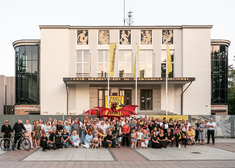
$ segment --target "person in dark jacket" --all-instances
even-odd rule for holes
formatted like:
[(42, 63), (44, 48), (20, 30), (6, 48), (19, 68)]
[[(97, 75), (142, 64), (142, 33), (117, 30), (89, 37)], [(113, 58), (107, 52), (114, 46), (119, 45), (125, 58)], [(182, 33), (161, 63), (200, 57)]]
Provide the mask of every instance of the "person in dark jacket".
[(46, 152), (46, 149), (51, 149), (49, 145), (48, 146), (49, 141), (46, 135), (46, 134), (45, 132), (41, 138), (40, 145), (42, 147), (42, 151)]
[[(12, 131), (15, 131), (14, 142), (15, 145), (17, 143), (17, 139), (18, 140), (21, 138), (22, 132), (23, 130), (27, 130), (26, 129), (22, 123), (22, 122), (19, 118), (18, 120), (14, 125)], [(20, 150), (20, 147), (21, 141), (18, 141), (18, 142), (17, 149)], [(14, 150), (14, 149), (15, 148), (11, 149)]]
[[(12, 133), (12, 131), (11, 127), (8, 123), (8, 120), (5, 120), (5, 124), (2, 126), (1, 131), (3, 135), (3, 138), (10, 138)], [(4, 140), (4, 148), (6, 148), (5, 144), (7, 140)]]

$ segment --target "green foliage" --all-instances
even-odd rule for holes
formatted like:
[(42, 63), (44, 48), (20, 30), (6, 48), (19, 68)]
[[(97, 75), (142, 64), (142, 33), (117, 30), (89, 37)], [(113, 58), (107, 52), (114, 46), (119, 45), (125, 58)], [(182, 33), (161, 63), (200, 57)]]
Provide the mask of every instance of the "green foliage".
[(228, 111), (229, 115), (235, 114), (235, 70), (231, 70), (231, 72), (228, 76)]

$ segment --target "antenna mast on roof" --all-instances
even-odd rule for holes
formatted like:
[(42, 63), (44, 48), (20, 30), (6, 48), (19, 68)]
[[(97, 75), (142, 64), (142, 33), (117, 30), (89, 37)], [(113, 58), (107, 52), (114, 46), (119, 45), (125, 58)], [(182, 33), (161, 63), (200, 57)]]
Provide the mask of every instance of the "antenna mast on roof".
[(124, 27), (125, 25), (125, 0), (124, 1)]

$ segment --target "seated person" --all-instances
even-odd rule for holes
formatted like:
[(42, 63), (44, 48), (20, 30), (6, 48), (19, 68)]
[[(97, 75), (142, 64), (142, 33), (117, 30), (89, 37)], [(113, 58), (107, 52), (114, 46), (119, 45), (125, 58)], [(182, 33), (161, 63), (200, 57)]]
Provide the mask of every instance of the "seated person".
[(55, 128), (52, 130), (52, 132), (49, 137), (49, 139), (50, 145), (51, 145), (53, 150), (56, 150), (58, 147), (59, 149), (59, 147), (61, 144), (61, 138), (60, 138), (58, 133)]
[(160, 142), (161, 148), (166, 148), (167, 146), (167, 139), (164, 133), (164, 130), (162, 129), (159, 131), (158, 140)]
[(78, 148), (80, 143), (80, 139), (78, 135), (77, 136), (77, 131), (73, 131), (72, 135), (70, 137), (70, 141), (73, 146), (77, 148)]
[(99, 142), (98, 135), (96, 133), (95, 136), (92, 142), (93, 146), (92, 145), (92, 149), (96, 149), (97, 145), (98, 147)]
[(110, 143), (112, 147), (115, 148), (114, 143), (115, 137), (112, 136), (112, 132), (110, 131), (109, 131), (107, 136), (104, 138), (104, 142), (102, 143), (104, 143), (104, 147), (107, 148), (109, 145)]
[(147, 130), (143, 130), (143, 135), (141, 137), (141, 145), (143, 148), (147, 148), (148, 146), (149, 138), (147, 132)]
[(40, 145), (42, 147), (42, 151), (46, 152), (46, 149), (50, 149), (50, 146), (48, 145), (49, 141), (46, 135), (46, 134), (45, 132), (41, 138)]
[(176, 143), (176, 147), (179, 147), (180, 149), (180, 142), (184, 143), (186, 149), (187, 145), (187, 142), (186, 135), (182, 132), (180, 128), (178, 126), (177, 131), (177, 133), (175, 135)]
[(152, 148), (161, 148), (161, 146), (159, 142), (158, 143), (158, 139), (157, 132), (155, 131), (153, 131), (152, 140)]
[(175, 140), (175, 137), (171, 131), (170, 127), (167, 131), (167, 133), (165, 135), (167, 139), (166, 142), (167, 140), (167, 145), (170, 144), (171, 144), (171, 146), (172, 148)]
[(61, 134), (62, 138), (61, 136), (62, 142), (63, 149), (64, 148), (68, 148), (69, 146), (69, 134), (66, 129), (67, 128), (64, 128), (62, 133)]
[(187, 144), (192, 145), (190, 144), (194, 145), (195, 144), (194, 140), (193, 140), (195, 136), (195, 132), (192, 128), (192, 126), (189, 126), (189, 128), (186, 132), (186, 134), (187, 140), (191, 141)]
[(93, 132), (90, 130), (89, 129), (88, 134), (86, 134), (84, 142), (85, 144), (84, 143), (83, 147), (87, 148), (91, 147), (89, 146), (92, 145), (93, 135), (91, 133)]

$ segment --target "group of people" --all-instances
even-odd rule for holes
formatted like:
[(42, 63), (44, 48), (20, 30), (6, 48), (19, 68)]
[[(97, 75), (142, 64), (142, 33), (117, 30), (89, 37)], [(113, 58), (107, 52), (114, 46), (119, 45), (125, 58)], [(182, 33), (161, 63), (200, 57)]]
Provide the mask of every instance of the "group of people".
[[(71, 145), (76, 148), (80, 146), (86, 148), (91, 148), (93, 149), (105, 147), (115, 147), (127, 146), (133, 148), (146, 148), (150, 147), (155, 148), (167, 148), (167, 146), (178, 147), (197, 144), (200, 143), (203, 145), (206, 137), (206, 132), (208, 137), (207, 144), (210, 140), (210, 136), (212, 136), (212, 142), (215, 143), (214, 134), (215, 124), (212, 118), (206, 124), (204, 120), (198, 121), (193, 129), (188, 120), (179, 120), (175, 119), (174, 122), (171, 118), (167, 123), (165, 116), (163, 119), (159, 118), (141, 118), (143, 117), (137, 118), (135, 116), (125, 117), (120, 117), (119, 119), (116, 117), (109, 118), (105, 117), (101, 120), (96, 117), (93, 119), (89, 116), (84, 116), (81, 122), (77, 116), (74, 121), (70, 116), (64, 121), (50, 118), (45, 122), (41, 119), (37, 121), (33, 121), (31, 125), (27, 119), (24, 125), (20, 119), (14, 124), (13, 129), (8, 123), (7, 119), (1, 130), (4, 138), (9, 138), (14, 130), (14, 142), (16, 143), (24, 129), (24, 136), (29, 139), (31, 145), (31, 149), (42, 147), (42, 150), (51, 149), (55, 150), (59, 148), (67, 148)], [(18, 143), (18, 149), (20, 149), (20, 145)]]

